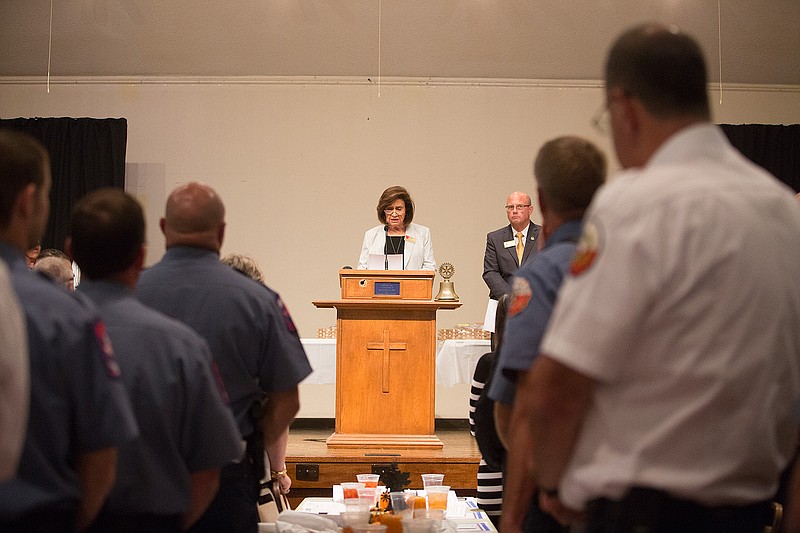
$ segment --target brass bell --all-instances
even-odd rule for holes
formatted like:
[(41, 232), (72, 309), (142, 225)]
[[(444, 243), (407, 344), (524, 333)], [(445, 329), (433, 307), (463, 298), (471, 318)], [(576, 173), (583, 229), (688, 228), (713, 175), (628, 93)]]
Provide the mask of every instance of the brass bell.
[(455, 269), (451, 263), (443, 263), (438, 270), (440, 274), (444, 279), (440, 283), (440, 288), (438, 293), (435, 298), (436, 301), (458, 301), (459, 298), (454, 288), (454, 283), (449, 279), (453, 276)]
[(455, 291), (453, 282), (448, 280), (440, 281), (440, 288), (438, 293), (435, 298), (436, 301), (458, 301), (459, 298)]

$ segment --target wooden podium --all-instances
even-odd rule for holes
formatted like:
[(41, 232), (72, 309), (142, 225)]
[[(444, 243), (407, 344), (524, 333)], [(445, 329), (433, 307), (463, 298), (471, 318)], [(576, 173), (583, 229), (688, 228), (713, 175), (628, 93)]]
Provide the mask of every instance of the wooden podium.
[(311, 302), (318, 308), (335, 308), (337, 312), (335, 433), (326, 440), (329, 447), (350, 448), (369, 446), (414, 448), (421, 447), (443, 447), (434, 433), (436, 326), (436, 312), (440, 309), (455, 309), (462, 305), (458, 302), (437, 302), (431, 300), (434, 271), (387, 271), (342, 269), (339, 273), (343, 299)]

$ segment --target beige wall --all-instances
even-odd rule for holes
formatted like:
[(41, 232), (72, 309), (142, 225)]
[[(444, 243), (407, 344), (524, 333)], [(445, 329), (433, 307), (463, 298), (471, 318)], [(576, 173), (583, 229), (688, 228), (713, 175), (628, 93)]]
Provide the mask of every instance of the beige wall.
[[(590, 120), (604, 100), (600, 84), (488, 80), (385, 80), (380, 87), (352, 79), (238, 80), (55, 80), (48, 93), (42, 82), (0, 78), (0, 117), (54, 116), (125, 117), (128, 121), (127, 188), (144, 203), (148, 222), (149, 264), (158, 261), (164, 250), (157, 224), (168, 192), (181, 182), (200, 179), (216, 188), (226, 202), (228, 226), (224, 253), (235, 251), (251, 254), (262, 265), (270, 285), (282, 294), (304, 337), (314, 337), (317, 328), (335, 324), (335, 312), (313, 308), (310, 301), (338, 297), (337, 271), (342, 265), (356, 265), (364, 230), (377, 224), (374, 207), (381, 190), (393, 184), (404, 184), (416, 199), (418, 222), (431, 228), (437, 262), (451, 262), (456, 268), (455, 285), (464, 305), (460, 310), (440, 313), (439, 327), (482, 321), (488, 292), (481, 278), (485, 233), (506, 224), (503, 207), (506, 195), (513, 190), (535, 191), (530, 164), (541, 143), (562, 134), (583, 134), (609, 152), (611, 142), (591, 129)], [(725, 87), (721, 106), (716, 88), (711, 92), (716, 121), (728, 123), (800, 123), (800, 87)], [(301, 417), (333, 417), (334, 385), (301, 385)], [(468, 384), (446, 389), (437, 386), (436, 415), (440, 417), (467, 417)]]
[[(506, 224), (503, 202), (511, 190), (535, 191), (530, 166), (537, 148), (547, 139), (564, 134), (582, 134), (609, 151), (611, 141), (593, 131), (589, 120), (603, 102), (603, 91), (597, 82), (551, 82), (488, 80), (383, 80), (381, 86), (351, 79), (110, 80), (106, 79), (52, 80), (49, 94), (42, 80), (0, 79), (0, 117), (68, 116), (123, 117), (128, 119), (127, 188), (146, 205), (150, 264), (163, 254), (163, 240), (156, 225), (168, 192), (181, 182), (198, 179), (215, 187), (226, 202), (228, 227), (223, 253), (236, 251), (251, 254), (263, 267), (270, 285), (282, 294), (304, 337), (314, 337), (316, 329), (334, 324), (335, 312), (313, 308), (311, 300), (338, 297), (337, 269), (357, 263), (363, 232), (377, 223), (374, 207), (383, 188), (400, 183), (409, 189), (417, 203), (416, 221), (431, 228), (437, 262), (451, 262), (456, 268), (455, 285), (464, 305), (460, 310), (440, 313), (439, 327), (482, 321), (488, 292), (481, 278), (485, 233)], [(722, 106), (715, 87), (712, 96), (716, 121), (735, 123), (800, 123), (800, 87), (726, 87)]]

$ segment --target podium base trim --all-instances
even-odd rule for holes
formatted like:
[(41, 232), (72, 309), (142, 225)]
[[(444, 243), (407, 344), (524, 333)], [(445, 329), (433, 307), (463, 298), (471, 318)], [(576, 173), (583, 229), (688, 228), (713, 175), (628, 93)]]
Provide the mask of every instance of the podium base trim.
[(439, 449), (443, 448), (443, 442), (435, 435), (393, 434), (357, 434), (333, 433), (326, 441), (328, 448), (362, 448), (366, 446), (381, 448), (435, 448)]

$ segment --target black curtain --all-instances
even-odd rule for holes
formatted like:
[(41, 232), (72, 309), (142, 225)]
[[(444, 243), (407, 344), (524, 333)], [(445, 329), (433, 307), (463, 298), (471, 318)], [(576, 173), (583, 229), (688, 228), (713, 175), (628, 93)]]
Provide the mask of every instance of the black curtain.
[(16, 118), (12, 119), (0, 119), (0, 127), (24, 131), (40, 141), (47, 149), (50, 155), (53, 184), (50, 195), (51, 207), (48, 225), (42, 240), (42, 248), (52, 248), (63, 249), (71, 210), (77, 201), (87, 193), (95, 189), (106, 186), (124, 188), (124, 179), (127, 130), (127, 122), (125, 118), (109, 119), (77, 118)]
[(752, 161), (764, 168), (790, 187), (796, 192), (800, 191), (800, 125), (772, 125), (752, 124), (736, 125), (722, 124), (721, 127), (733, 145)]

